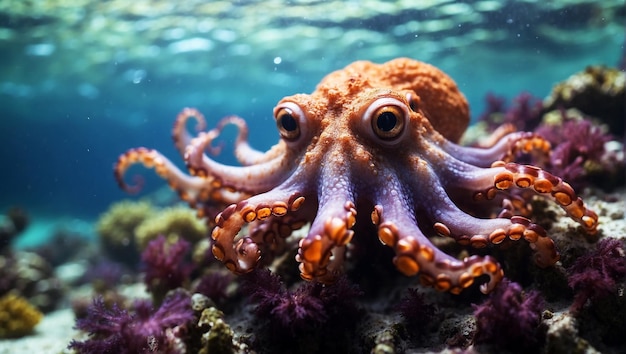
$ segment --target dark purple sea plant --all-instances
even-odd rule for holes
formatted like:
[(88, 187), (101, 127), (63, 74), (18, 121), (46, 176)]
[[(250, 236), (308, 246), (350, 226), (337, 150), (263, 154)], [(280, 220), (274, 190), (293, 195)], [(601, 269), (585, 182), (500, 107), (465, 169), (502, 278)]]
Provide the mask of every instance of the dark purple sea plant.
[(601, 128), (587, 119), (576, 119), (567, 116), (566, 111), (561, 111), (562, 119), (562, 124), (558, 125), (542, 124), (535, 132), (547, 139), (554, 147), (547, 168), (550, 172), (559, 176), (575, 187), (581, 187), (585, 179), (590, 174), (589, 168), (593, 168), (608, 171), (613, 168), (603, 161), (605, 154), (605, 144), (612, 139), (611, 135), (603, 132)]
[(148, 289), (152, 294), (157, 303), (168, 291), (181, 287), (184, 283), (188, 281), (193, 268), (192, 264), (187, 260), (190, 244), (186, 240), (179, 238), (173, 242), (169, 242), (164, 236), (161, 236), (149, 242), (141, 257), (145, 267), (145, 283)]
[(397, 307), (398, 310), (403, 318), (408, 330), (412, 333), (421, 333), (433, 320), (437, 311), (436, 307), (425, 300), (424, 294), (418, 292), (418, 290), (414, 288), (409, 288), (407, 291), (407, 295), (401, 300)]
[(517, 96), (513, 98), (513, 102), (511, 106), (507, 108), (506, 98), (489, 93), (485, 96), (486, 106), (485, 111), (479, 116), (478, 120), (486, 122), (489, 131), (493, 131), (500, 126), (504, 124), (512, 124), (518, 130), (532, 130), (537, 127), (541, 119), (542, 103), (540, 99), (526, 92), (522, 92)]
[(511, 123), (515, 125), (518, 130), (531, 131), (535, 129), (541, 121), (542, 115), (542, 100), (534, 96), (527, 92), (522, 92), (513, 99), (513, 105), (505, 112), (505, 123)]
[(75, 350), (79, 353), (95, 354), (110, 353), (122, 354), (141, 353), (162, 353), (166, 354), (183, 352), (181, 344), (184, 339), (180, 335), (185, 330), (175, 330), (192, 325), (195, 318), (191, 305), (190, 296), (184, 292), (178, 291), (165, 298), (163, 303), (155, 312), (149, 300), (137, 300), (130, 310), (120, 308), (116, 303), (109, 309), (101, 297), (96, 298), (88, 310), (87, 318), (77, 320), (76, 328), (89, 333), (89, 338), (84, 341), (73, 340), (67, 348)]
[(544, 334), (541, 324), (541, 314), (544, 307), (544, 300), (538, 291), (523, 292), (522, 286), (505, 278), (496, 288), (486, 301), (479, 305), (473, 305), (477, 328), (474, 340), (476, 344), (489, 344), (498, 348), (507, 349), (515, 352), (536, 349), (543, 342)]
[(570, 308), (573, 313), (579, 313), (580, 311), (588, 301), (594, 301), (610, 295), (617, 293), (617, 283), (626, 277), (626, 258), (624, 244), (619, 239), (605, 238), (597, 242), (596, 249), (578, 258), (568, 269), (568, 284), (575, 291), (574, 301)]
[(243, 287), (244, 292), (248, 294), (251, 302), (256, 304), (255, 313), (258, 318), (270, 319), (271, 325), (278, 329), (288, 330), (294, 333), (313, 328), (337, 316), (353, 317), (357, 312), (354, 299), (361, 294), (359, 290), (348, 282), (346, 278), (341, 278), (334, 284), (328, 286), (318, 283), (303, 282), (297, 289), (292, 291), (287, 289), (278, 276), (267, 270), (257, 270), (247, 275)]
[(228, 286), (233, 280), (232, 274), (220, 272), (214, 272), (203, 275), (198, 281), (193, 289), (194, 292), (202, 294), (208, 297), (216, 303), (219, 303), (223, 301), (227, 298), (227, 290)]

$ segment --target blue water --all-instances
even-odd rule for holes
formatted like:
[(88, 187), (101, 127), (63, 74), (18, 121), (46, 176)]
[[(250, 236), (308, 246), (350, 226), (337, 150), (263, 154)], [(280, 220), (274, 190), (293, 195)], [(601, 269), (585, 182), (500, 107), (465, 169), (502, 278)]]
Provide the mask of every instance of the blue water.
[[(404, 55), (436, 65), (453, 77), (470, 102), (473, 118), (483, 112), (485, 95), (490, 92), (510, 98), (525, 91), (544, 98), (555, 83), (591, 64), (617, 65), (624, 51), (624, 5), (607, 1), (592, 19), (588, 7), (545, 9), (538, 3), (509, 3), (498, 11), (476, 10), (490, 2), (467, 1), (476, 12), (458, 13), (442, 0), (441, 5), (422, 10), (399, 11), (393, 15), (378, 15), (369, 6), (362, 20), (330, 17), (322, 22), (313, 5), (307, 18), (291, 17), (287, 4), (284, 13), (255, 12), (252, 4), (233, 5), (231, 16), (185, 15), (198, 23), (192, 32), (183, 22), (164, 31), (155, 17), (130, 15), (80, 12), (84, 26), (73, 26), (76, 19), (57, 9), (46, 9), (56, 21), (40, 21), (42, 17), (25, 13), (2, 13), (0, 25), (0, 167), (0, 211), (16, 204), (25, 208), (38, 220), (93, 220), (114, 201), (130, 197), (118, 188), (111, 170), (119, 154), (132, 147), (154, 147), (179, 164), (181, 160), (171, 144), (170, 131), (175, 115), (187, 105), (200, 109), (212, 124), (228, 113), (245, 117), (254, 133), (250, 138), (252, 145), (263, 150), (272, 146), (278, 137), (271, 114), (274, 104), (284, 96), (300, 92), (310, 92), (324, 75), (359, 59), (381, 62)], [(133, 169), (147, 178), (143, 196), (166, 184), (154, 176), (153, 171)], [(158, 21), (168, 21), (168, 12), (159, 14)], [(424, 29), (427, 22), (444, 29)], [(123, 33), (118, 37), (112, 37), (111, 27)]]

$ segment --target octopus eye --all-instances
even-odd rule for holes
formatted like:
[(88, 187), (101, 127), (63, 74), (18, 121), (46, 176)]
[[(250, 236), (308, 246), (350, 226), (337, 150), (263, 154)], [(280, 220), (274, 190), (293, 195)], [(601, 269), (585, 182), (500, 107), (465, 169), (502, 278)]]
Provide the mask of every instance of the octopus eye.
[(382, 106), (375, 111), (371, 122), (374, 133), (380, 138), (384, 140), (390, 140), (396, 138), (403, 132), (405, 124), (405, 112), (400, 107), (392, 105)]
[(289, 102), (275, 108), (275, 115), (277, 127), (282, 138), (286, 140), (292, 141), (298, 138), (301, 134), (300, 124), (303, 114), (301, 109), (293, 103)]

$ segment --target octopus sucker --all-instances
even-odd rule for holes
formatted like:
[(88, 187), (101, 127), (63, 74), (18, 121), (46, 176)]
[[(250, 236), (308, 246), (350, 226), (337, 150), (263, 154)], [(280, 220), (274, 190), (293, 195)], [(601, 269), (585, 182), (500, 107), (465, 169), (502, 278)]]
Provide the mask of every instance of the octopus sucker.
[[(520, 154), (549, 154), (551, 147), (547, 141), (534, 133), (515, 131), (510, 125), (496, 131), (481, 147), (467, 147), (457, 144), (470, 122), (467, 101), (453, 80), (434, 66), (407, 58), (400, 58), (381, 64), (359, 61), (324, 77), (312, 93), (284, 97), (273, 110), (274, 123), (281, 139), (267, 151), (256, 150), (248, 144), (249, 129), (245, 119), (230, 115), (205, 132), (207, 120), (199, 111), (187, 107), (176, 118), (172, 135), (176, 148), (186, 162), (186, 174), (157, 151), (145, 148), (132, 149), (121, 155), (113, 171), (121, 189), (137, 193), (142, 184), (129, 185), (124, 182), (124, 174), (132, 165), (140, 164), (153, 169), (193, 208), (213, 226), (213, 255), (234, 273), (243, 274), (287, 251), (291, 242), (286, 241), (294, 231), (310, 223), (309, 233), (299, 239), (296, 258), (303, 280), (331, 283), (337, 278), (349, 256), (345, 251), (355, 239), (376, 237), (395, 252), (393, 263), (401, 274), (417, 277), (422, 284), (455, 294), (477, 284), (477, 278), (489, 277), (479, 288), (487, 294), (505, 276), (496, 258), (472, 256), (460, 260), (436, 247), (427, 236), (450, 237), (460, 244), (476, 248), (497, 246), (507, 240), (525, 240), (533, 251), (533, 258), (539, 267), (548, 267), (560, 259), (554, 243), (544, 229), (532, 221), (531, 197), (541, 196), (561, 207), (566, 215), (579, 223), (590, 240), (597, 231), (598, 215), (588, 208), (568, 183), (539, 167), (514, 163)], [(233, 147), (239, 166), (218, 163), (214, 158), (224, 148), (215, 143), (226, 126), (234, 126), (238, 133)], [(374, 227), (360, 227), (358, 216), (368, 215)], [(196, 120), (196, 133), (187, 132), (187, 122)]]

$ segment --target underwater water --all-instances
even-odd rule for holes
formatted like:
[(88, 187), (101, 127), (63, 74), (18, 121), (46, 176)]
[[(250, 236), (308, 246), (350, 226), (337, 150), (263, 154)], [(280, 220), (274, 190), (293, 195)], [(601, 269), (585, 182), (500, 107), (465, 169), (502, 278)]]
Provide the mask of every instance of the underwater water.
[[(140, 146), (157, 149), (184, 170), (184, 164), (172, 142), (172, 127), (177, 114), (185, 107), (195, 107), (206, 116), (209, 129), (223, 116), (235, 114), (245, 119), (251, 130), (250, 145), (264, 152), (279, 140), (271, 109), (285, 96), (312, 92), (325, 75), (360, 59), (381, 63), (403, 56), (433, 64), (452, 77), (468, 100), (473, 123), (488, 107), (487, 94), (505, 97), (509, 104), (524, 91), (542, 99), (549, 95), (554, 85), (591, 65), (618, 66), (625, 59), (626, 11), (623, 0), (569, 0), (541, 1), (448, 0), (254, 1), (54, 0), (36, 1), (6, 0), (0, 2), (0, 215), (15, 205), (27, 211), (31, 225), (12, 242), (16, 248), (37, 246), (52, 238), (58, 229), (69, 230), (88, 240), (96, 240), (95, 221), (114, 202), (148, 196), (165, 204), (177, 198), (167, 192), (166, 182), (144, 167), (133, 167), (126, 177), (129, 182), (135, 173), (144, 177), (144, 187), (136, 197), (120, 190), (113, 175), (113, 166), (122, 152)], [(230, 152), (234, 138), (234, 129), (221, 137), (225, 153), (216, 159), (231, 164), (238, 164)]]

